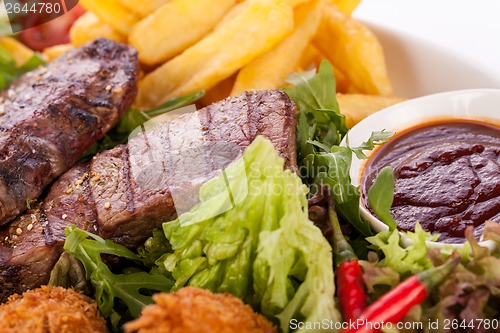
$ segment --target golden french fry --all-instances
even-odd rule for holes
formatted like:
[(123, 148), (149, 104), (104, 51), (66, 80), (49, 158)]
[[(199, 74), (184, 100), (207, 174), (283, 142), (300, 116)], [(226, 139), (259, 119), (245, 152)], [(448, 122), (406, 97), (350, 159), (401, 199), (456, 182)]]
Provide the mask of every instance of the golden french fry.
[(100, 20), (98, 16), (91, 12), (86, 12), (85, 14), (78, 18), (73, 25), (70, 30), (70, 40), (72, 45), (76, 46), (80, 46), (99, 37), (103, 37), (120, 42), (125, 42), (126, 38), (122, 35), (113, 29), (111, 26)]
[[(311, 43), (309, 43), (302, 54), (301, 58), (297, 67), (297, 71), (304, 71), (314, 69), (318, 69), (322, 61), (328, 58)], [(332, 64), (333, 69), (336, 82), (336, 92), (345, 93), (351, 92), (353, 89), (350, 84), (346, 76), (339, 68)]]
[(218, 101), (222, 100), (230, 95), (233, 86), (236, 79), (237, 73), (236, 73), (220, 82), (215, 86), (205, 92), (205, 95), (200, 99), (200, 103), (204, 106), (206, 106)]
[(356, 90), (351, 84), (348, 79), (347, 75), (344, 72), (334, 65), (332, 65), (334, 73), (336, 84), (336, 92), (343, 93), (352, 93), (356, 91)]
[[(235, 7), (239, 14), (226, 21), (203, 39), (177, 56), (146, 76), (139, 84), (138, 104), (142, 107), (152, 107), (175, 96), (179, 96), (201, 89), (209, 89), (221, 81), (230, 76), (259, 56), (268, 51), (286, 37), (293, 29), (293, 10), (289, 5), (280, 0), (249, 0)], [(244, 11), (239, 11), (238, 6), (244, 6)]]
[(141, 18), (146, 16), (152, 13), (158, 9), (162, 6), (171, 0), (142, 0), (139, 2), (136, 0), (119, 0), (120, 4), (131, 11), (137, 16)]
[(236, 0), (218, 0), (215, 6), (213, 0), (172, 0), (134, 26), (129, 37), (130, 44), (138, 50), (140, 62), (150, 65), (161, 63), (177, 55), (200, 40), (215, 27), (224, 16), (236, 4)]
[(360, 93), (389, 96), (393, 95), (393, 92), (386, 68), (385, 60), (382, 48), (375, 35), (361, 23), (345, 15), (335, 5), (327, 4), (323, 10), (323, 17), (318, 32), (313, 40), (314, 45), (323, 53), (327, 56), (329, 60), (345, 74), (353, 87)]
[(299, 71), (304, 71), (318, 68), (322, 60), (326, 59), (328, 58), (311, 43), (309, 43), (303, 51), (301, 55), (297, 69)]
[(71, 44), (60, 44), (62, 45), (58, 45), (46, 48), (44, 50), (42, 53), (45, 59), (50, 62), (51, 61), (55, 59), (61, 55), (74, 48), (75, 46)]
[(353, 11), (354, 11), (361, 1), (362, 0), (328, 0), (332, 3), (338, 6), (338, 7), (343, 13), (347, 15), (351, 15)]
[(0, 36), (0, 46), (4, 48), (13, 58), (15, 61), (17, 66), (21, 66), (27, 62), (34, 54), (34, 51), (24, 45), (15, 39), (7, 36)]
[(293, 7), (295, 7), (301, 5), (305, 3), (312, 2), (314, 2), (314, 0), (285, 0)]
[(337, 99), (341, 113), (346, 116), (346, 124), (349, 129), (368, 116), (382, 109), (405, 100), (404, 98), (358, 94), (337, 94)]
[(296, 26), (294, 31), (280, 43), (268, 52), (262, 55), (240, 70), (233, 88), (230, 95), (237, 95), (246, 90), (256, 90), (275, 89), (283, 86), (288, 75), (296, 69), (300, 61), (302, 53), (317, 30), (321, 16), (321, 9), (322, 1), (312, 1), (298, 7), (295, 17)]
[[(245, 7), (246, 6), (242, 4), (248, 4), (252, 1), (241, 0), (236, 1), (241, 5), (239, 6), (238, 6), (227, 15), (224, 18), (221, 22), (221, 24), (228, 20), (232, 19), (233, 17), (237, 15), (242, 11), (243, 11)], [(313, 0), (281, 0), (291, 6), (293, 8), (294, 8), (299, 5), (306, 2), (315, 1)]]
[(80, 3), (88, 10), (95, 14), (104, 22), (110, 25), (114, 29), (123, 35), (128, 35), (133, 27), (139, 20), (135, 14), (126, 8), (122, 6), (119, 0), (108, 0), (104, 1), (98, 0), (81, 0)]

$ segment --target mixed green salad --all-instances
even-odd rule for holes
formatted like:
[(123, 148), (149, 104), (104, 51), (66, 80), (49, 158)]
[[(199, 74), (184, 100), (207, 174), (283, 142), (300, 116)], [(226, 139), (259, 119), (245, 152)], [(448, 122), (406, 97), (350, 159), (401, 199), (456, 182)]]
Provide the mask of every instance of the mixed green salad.
[[(460, 262), (438, 287), (431, 290), (426, 300), (410, 310), (402, 321), (423, 324), (384, 330), (394, 332), (493, 332), (492, 326), (470, 324), (471, 320), (499, 320), (500, 310), (500, 256), (478, 245), (470, 229), (467, 233), (467, 242), (461, 250), (428, 248), (426, 241), (437, 239), (417, 226), (415, 232), (404, 233), (414, 244), (405, 248), (388, 210), (392, 202), (392, 170), (384, 170), (368, 197), (380, 218), (390, 226), (389, 231), (375, 234), (359, 212), (360, 191), (350, 183), (349, 171), (352, 158), (366, 158), (365, 152), (384, 142), (393, 134), (383, 131), (367, 134), (367, 141), (358, 147), (348, 147), (348, 130), (335, 98), (335, 81), (331, 65), (325, 61), (317, 72), (307, 72), (290, 77), (292, 87), (284, 89), (300, 110), (298, 118), (298, 141), (299, 170), (308, 170), (300, 176), (284, 168), (284, 162), (269, 141), (259, 137), (244, 151), (243, 156), (228, 167), (220, 176), (205, 183), (199, 191), (200, 203), (174, 221), (165, 221), (161, 230), (156, 230), (137, 253), (75, 227), (66, 228), (65, 253), (52, 272), (51, 284), (87, 288), (88, 280), (101, 312), (118, 332), (123, 322), (140, 315), (141, 308), (152, 302), (152, 294), (159, 291), (173, 291), (188, 285), (236, 295), (278, 325), (282, 332), (315, 332), (307, 326), (293, 327), (290, 322), (339, 322), (343, 320), (339, 310), (336, 289), (347, 287), (335, 285), (331, 239), (327, 239), (308, 217), (308, 199), (324, 186), (329, 189), (334, 209), (359, 260), (368, 304), (372, 303), (407, 278), (447, 262), (449, 257), (461, 257)], [(487, 222), (483, 237), (500, 243), (500, 224)], [(103, 258), (103, 254), (119, 257), (122, 262), (117, 266), (109, 267)], [(445, 320), (459, 323), (446, 331)], [(436, 320), (442, 321), (438, 328), (428, 324)], [(327, 330), (336, 331), (335, 326), (329, 326)]]

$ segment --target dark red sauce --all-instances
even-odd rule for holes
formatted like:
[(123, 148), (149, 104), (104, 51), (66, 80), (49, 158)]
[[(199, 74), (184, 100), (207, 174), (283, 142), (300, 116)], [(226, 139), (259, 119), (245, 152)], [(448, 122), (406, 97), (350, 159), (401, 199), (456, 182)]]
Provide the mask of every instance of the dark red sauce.
[(411, 129), (397, 135), (373, 154), (366, 166), (362, 182), (362, 192), (365, 205), (370, 209), (366, 201), (366, 195), (369, 188), (373, 183), (380, 169), (390, 165), (394, 170), (395, 183), (393, 204), (391, 212), (401, 231), (412, 231), (418, 221), (426, 231), (442, 234), (438, 241), (450, 243), (464, 243), (464, 230), (471, 225), (475, 227), (475, 234), (478, 238), (482, 233), (485, 221), (492, 220), (500, 223), (500, 128), (496, 126), (474, 121), (456, 121), (452, 120), (426, 124)]

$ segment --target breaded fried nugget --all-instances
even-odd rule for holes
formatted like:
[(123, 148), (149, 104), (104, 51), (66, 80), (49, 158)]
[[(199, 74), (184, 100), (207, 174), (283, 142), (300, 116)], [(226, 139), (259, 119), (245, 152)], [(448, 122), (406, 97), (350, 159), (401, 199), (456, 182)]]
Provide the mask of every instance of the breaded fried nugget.
[(0, 332), (5, 333), (108, 333), (105, 320), (99, 314), (95, 301), (88, 297), (71, 289), (67, 289), (60, 287), (53, 287), (43, 286), (40, 288), (25, 292), (21, 297), (17, 294), (10, 296), (8, 302), (0, 305)]
[(215, 294), (203, 289), (192, 287), (185, 287), (174, 293), (162, 293), (154, 295), (155, 304), (145, 307), (140, 318), (128, 323), (124, 327), (126, 332), (153, 333), (226, 333), (234, 332), (243, 333), (274, 333), (278, 331), (275, 326), (261, 315), (255, 313), (251, 307), (245, 304), (238, 298), (230, 294)]

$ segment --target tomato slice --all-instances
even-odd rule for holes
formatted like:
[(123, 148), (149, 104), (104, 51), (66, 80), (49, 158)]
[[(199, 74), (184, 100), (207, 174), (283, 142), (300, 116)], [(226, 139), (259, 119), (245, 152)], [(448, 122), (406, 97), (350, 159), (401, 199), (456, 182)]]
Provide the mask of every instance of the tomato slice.
[(24, 24), (26, 26), (31, 26), (31, 28), (21, 31), (19, 36), (22, 42), (34, 50), (39, 51), (43, 51), (45, 48), (56, 45), (69, 43), (69, 31), (74, 22), (82, 15), (85, 13), (85, 9), (81, 5), (77, 5), (65, 14), (45, 23), (38, 25), (39, 23), (47, 20), (46, 16), (38, 14), (31, 15), (25, 19)]

